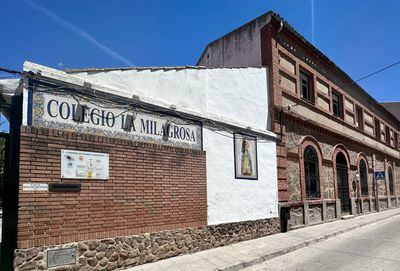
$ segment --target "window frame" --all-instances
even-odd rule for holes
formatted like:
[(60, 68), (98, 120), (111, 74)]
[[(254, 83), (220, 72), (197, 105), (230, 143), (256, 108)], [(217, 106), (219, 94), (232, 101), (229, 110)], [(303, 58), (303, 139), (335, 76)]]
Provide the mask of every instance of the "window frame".
[(390, 146), (391, 146), (391, 140), (390, 131), (390, 127), (387, 125), (385, 125), (385, 143)]
[[(332, 98), (332, 112), (333, 116), (337, 117), (338, 118), (343, 119), (344, 114), (343, 113), (343, 95), (339, 92), (335, 90), (332, 90), (331, 94)], [(337, 98), (337, 106), (338, 114), (335, 114), (334, 109), (335, 100), (334, 99), (335, 95)]]
[[(369, 195), (368, 180), (368, 167), (366, 162), (365, 159), (360, 159), (359, 163), (358, 164), (358, 169), (360, 180), (361, 195), (363, 196), (367, 196)], [(365, 175), (365, 176), (362, 175), (366, 174)], [(363, 178), (364, 177), (366, 178)]]
[(374, 128), (375, 138), (379, 141), (381, 141), (381, 123), (379, 119), (375, 118), (374, 121)]
[(361, 106), (355, 105), (355, 116), (354, 114), (355, 125), (358, 129), (363, 130), (364, 130), (364, 123), (363, 110)]
[[(311, 73), (309, 73), (302, 69), (300, 69), (299, 73), (300, 93), (300, 98), (310, 103), (314, 104), (314, 100), (315, 100), (314, 96), (313, 81), (313, 77)], [(304, 97), (303, 92), (303, 80), (307, 81), (307, 90), (306, 92), (308, 97)]]
[[(304, 148), (303, 155), (304, 177), (305, 185), (306, 199), (318, 199), (321, 197), (321, 193), (320, 182), (321, 184), (320, 176), (320, 172), (319, 159), (317, 151), (312, 145), (308, 145)], [(313, 156), (311, 160), (307, 152), (310, 152)], [(315, 172), (310, 172), (311, 169)]]

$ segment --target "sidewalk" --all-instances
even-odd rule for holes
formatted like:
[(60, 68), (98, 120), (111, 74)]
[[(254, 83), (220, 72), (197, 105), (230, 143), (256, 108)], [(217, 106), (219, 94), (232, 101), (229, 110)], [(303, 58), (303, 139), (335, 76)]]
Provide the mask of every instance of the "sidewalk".
[(175, 257), (126, 269), (128, 271), (191, 271), (204, 270), (233, 271), (240, 270), (244, 268), (290, 252), (344, 233), (381, 220), (387, 219), (400, 214), (400, 209), (394, 209), (360, 216), (346, 220), (341, 220), (308, 227), (288, 232), (268, 236), (223, 247), (208, 250), (192, 254)]

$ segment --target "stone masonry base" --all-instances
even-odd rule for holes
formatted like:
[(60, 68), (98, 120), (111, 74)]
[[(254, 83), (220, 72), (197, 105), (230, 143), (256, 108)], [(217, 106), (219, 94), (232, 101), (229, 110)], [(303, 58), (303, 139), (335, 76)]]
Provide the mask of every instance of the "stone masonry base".
[[(49, 246), (21, 249), (17, 249), (14, 254), (14, 267), (16, 271), (33, 270), (46, 270), (63, 271), (82, 270), (86, 271), (97, 270), (116, 270), (159, 260), (183, 254), (196, 252), (261, 237), (280, 232), (279, 217), (259, 220), (224, 224), (194, 228), (189, 228), (174, 230), (169, 230), (153, 233), (149, 233), (138, 235), (95, 240), (82, 241), (53, 246)], [(76, 260), (75, 264), (51, 268), (47, 268), (47, 250), (52, 249), (65, 248), (68, 247), (76, 247)]]
[[(314, 225), (337, 219), (341, 219), (344, 214), (341, 211), (340, 199), (334, 200), (330, 199), (328, 200), (324, 200), (313, 202), (291, 203), (293, 204), (284, 203), (280, 203), (280, 206), (290, 206), (290, 217), (288, 229), (292, 230), (311, 225)], [(373, 212), (396, 208), (400, 207), (399, 201), (397, 197), (379, 197), (378, 210), (376, 207), (376, 200), (372, 197), (365, 197), (361, 199), (357, 198), (350, 198), (350, 214), (355, 215), (361, 215)]]

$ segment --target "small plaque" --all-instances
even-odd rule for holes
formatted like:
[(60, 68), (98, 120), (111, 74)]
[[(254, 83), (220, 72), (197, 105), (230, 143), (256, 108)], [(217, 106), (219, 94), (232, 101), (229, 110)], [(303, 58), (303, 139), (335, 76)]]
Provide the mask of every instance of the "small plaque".
[(46, 183), (23, 183), (22, 190), (25, 191), (31, 192), (40, 191), (48, 191), (48, 184)]
[(109, 179), (109, 154), (105, 153), (88, 152), (73, 150), (61, 150), (61, 178), (76, 179), (90, 179), (105, 180)]
[(48, 268), (66, 265), (72, 265), (76, 263), (76, 247), (71, 247), (73, 248), (66, 248), (50, 250), (47, 251), (47, 266)]

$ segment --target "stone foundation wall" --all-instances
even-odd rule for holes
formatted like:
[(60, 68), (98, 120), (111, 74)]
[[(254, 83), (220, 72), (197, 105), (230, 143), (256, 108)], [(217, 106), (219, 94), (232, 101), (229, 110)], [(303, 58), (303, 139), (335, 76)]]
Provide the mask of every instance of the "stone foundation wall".
[(291, 207), (290, 212), (290, 227), (292, 227), (302, 225), (304, 224), (304, 215), (303, 208), (302, 206), (300, 207)]
[[(120, 268), (126, 268), (183, 254), (196, 252), (212, 248), (223, 246), (280, 232), (280, 223), (279, 218), (270, 218), (261, 220), (224, 224), (213, 226), (209, 226), (162, 231), (160, 232), (129, 236), (76, 242), (60, 245), (39, 247), (41, 248), (18, 249), (15, 251), (14, 266), (16, 271), (35, 270), (67, 271), (80, 270), (86, 271), (105, 270), (114, 270)], [(72, 265), (51, 268), (47, 269), (47, 250), (68, 247), (76, 247), (76, 263)]]
[(396, 208), (396, 198), (392, 197), (391, 200), (391, 208)]
[(331, 220), (336, 219), (336, 205), (334, 204), (327, 204), (326, 215), (326, 220)]
[(370, 207), (370, 203), (369, 199), (365, 199), (364, 201), (363, 199), (363, 210), (364, 214), (365, 212), (369, 212), (371, 211)]
[(386, 198), (384, 199), (379, 199), (379, 206), (380, 210), (383, 210), (388, 208), (388, 202)]
[(320, 205), (311, 205), (309, 208), (309, 222), (310, 224), (314, 224), (322, 221), (322, 206)]
[(376, 209), (376, 201), (374, 197), (372, 200), (371, 211), (376, 211), (377, 207)]
[(310, 225), (317, 224), (324, 221), (329, 221), (337, 219), (336, 208), (336, 202), (331, 202), (317, 203), (309, 203), (304, 206), (298, 204), (290, 206), (290, 214), (289, 229), (296, 229), (301, 227)]

